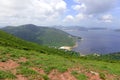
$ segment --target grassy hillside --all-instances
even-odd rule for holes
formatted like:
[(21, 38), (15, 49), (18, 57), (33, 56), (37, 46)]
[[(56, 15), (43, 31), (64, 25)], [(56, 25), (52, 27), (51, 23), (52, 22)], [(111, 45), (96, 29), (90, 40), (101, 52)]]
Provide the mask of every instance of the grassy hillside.
[[(28, 42), (23, 40), (19, 38), (15, 37), (14, 36), (9, 34), (5, 32), (0, 30), (0, 46), (7, 46), (16, 48), (21, 49), (33, 49), (41, 46), (38, 45), (30, 42)], [(34, 46), (34, 47), (33, 48), (33, 46)], [(36, 48), (36, 50), (37, 50), (37, 49)]]
[(23, 50), (28, 50), (28, 51), (32, 50), (40, 52), (46, 54), (52, 54), (56, 55), (54, 54), (60, 55), (64, 55), (62, 54), (68, 55), (65, 53), (72, 54), (76, 52), (68, 53), (70, 52), (64, 52), (63, 50), (53, 49), (55, 48), (50, 48), (46, 46), (41, 46), (35, 43), (29, 42), (16, 37), (12, 35), (0, 30), (0, 46), (9, 47), (10, 47)]
[(23, 80), (21, 79), (28, 80), (71, 80), (69, 79), (74, 80), (120, 80), (120, 71), (119, 66), (120, 68), (120, 63), (118, 62), (113, 63), (104, 61), (93, 60), (80, 58), (81, 57), (67, 56), (65, 58), (63, 54), (63, 56), (50, 54), (44, 54), (40, 52), (32, 51), (21, 50), (8, 47), (0, 47), (0, 79), (5, 80), (3, 79), (12, 80)]
[(75, 45), (75, 40), (72, 36), (65, 32), (54, 28), (43, 27), (37, 26), (30, 24), (26, 25), (25, 25), (13, 27), (11, 26), (3, 28), (3, 30), (16, 36), (28, 41), (34, 42), (42, 45), (56, 47), (67, 46), (71, 46)]

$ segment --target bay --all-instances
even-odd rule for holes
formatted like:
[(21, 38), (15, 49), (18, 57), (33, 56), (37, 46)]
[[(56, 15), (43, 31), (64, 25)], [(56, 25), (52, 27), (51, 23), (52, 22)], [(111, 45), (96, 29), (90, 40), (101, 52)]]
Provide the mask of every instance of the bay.
[(120, 52), (120, 32), (116, 32), (112, 30), (94, 30), (82, 31), (78, 31), (70, 30), (70, 31), (68, 30), (67, 32), (75, 36), (83, 37), (82, 38), (82, 40), (78, 41), (78, 46), (72, 50), (82, 53), (80, 54), (86, 54), (97, 53), (104, 54), (116, 52)]

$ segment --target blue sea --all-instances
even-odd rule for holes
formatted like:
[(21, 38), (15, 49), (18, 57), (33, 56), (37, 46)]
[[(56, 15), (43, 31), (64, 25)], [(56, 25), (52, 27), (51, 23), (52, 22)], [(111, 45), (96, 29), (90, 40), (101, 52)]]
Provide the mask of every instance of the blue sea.
[(75, 36), (83, 37), (82, 38), (82, 40), (78, 40), (78, 46), (72, 50), (82, 53), (80, 54), (86, 54), (97, 53), (104, 54), (116, 52), (120, 52), (120, 32), (117, 32), (113, 30), (96, 30), (80, 31), (76, 31), (72, 30), (74, 31), (66, 31), (69, 33)]

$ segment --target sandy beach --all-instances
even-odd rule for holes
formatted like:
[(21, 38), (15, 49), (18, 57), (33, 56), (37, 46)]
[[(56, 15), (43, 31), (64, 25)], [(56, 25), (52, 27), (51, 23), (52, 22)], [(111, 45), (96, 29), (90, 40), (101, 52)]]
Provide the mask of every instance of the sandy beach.
[(58, 49), (63, 49), (71, 51), (72, 49), (78, 46), (78, 45), (77, 41), (74, 46), (63, 46)]

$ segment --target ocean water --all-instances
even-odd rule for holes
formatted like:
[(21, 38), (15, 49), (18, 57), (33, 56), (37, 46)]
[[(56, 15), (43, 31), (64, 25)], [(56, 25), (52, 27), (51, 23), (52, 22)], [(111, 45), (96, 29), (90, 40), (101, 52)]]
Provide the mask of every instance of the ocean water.
[(78, 42), (78, 46), (72, 50), (82, 53), (80, 54), (86, 54), (97, 53), (104, 54), (116, 52), (120, 52), (120, 32), (116, 32), (112, 30), (96, 30), (80, 31), (76, 31), (72, 30), (74, 31), (66, 31), (69, 33), (76, 36), (82, 37), (83, 40), (79, 40)]

